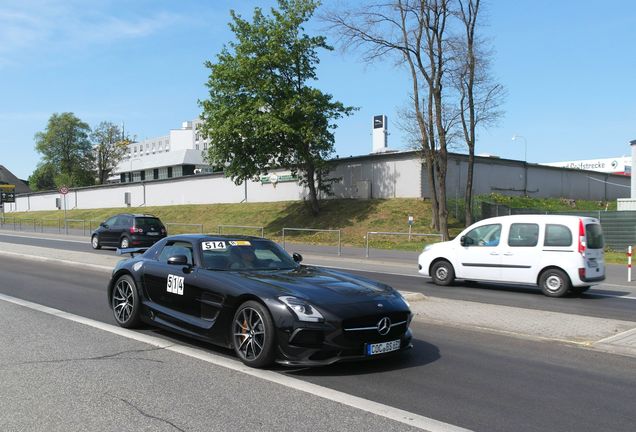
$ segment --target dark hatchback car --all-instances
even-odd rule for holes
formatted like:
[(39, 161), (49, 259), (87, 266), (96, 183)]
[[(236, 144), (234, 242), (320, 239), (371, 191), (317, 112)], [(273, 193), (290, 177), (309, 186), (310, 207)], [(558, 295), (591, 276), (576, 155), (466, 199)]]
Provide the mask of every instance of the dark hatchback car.
[(109, 304), (119, 325), (130, 329), (143, 322), (219, 345), (233, 348), (240, 360), (251, 367), (264, 367), (276, 362), (285, 365), (317, 366), (342, 361), (380, 358), (410, 349), (412, 336), (409, 326), (412, 316), (408, 303), (400, 293), (385, 284), (337, 270), (301, 265), (302, 257), (297, 253), (290, 257), (277, 243), (261, 238), (242, 236), (198, 235), (191, 234), (167, 237), (150, 248), (129, 248), (118, 253), (146, 253), (117, 263), (108, 286)]
[(91, 240), (91, 244), (94, 249), (99, 249), (103, 246), (108, 246), (122, 248), (151, 246), (160, 240), (167, 236), (167, 231), (160, 219), (152, 215), (144, 214), (118, 214), (101, 223), (99, 227), (92, 233)]

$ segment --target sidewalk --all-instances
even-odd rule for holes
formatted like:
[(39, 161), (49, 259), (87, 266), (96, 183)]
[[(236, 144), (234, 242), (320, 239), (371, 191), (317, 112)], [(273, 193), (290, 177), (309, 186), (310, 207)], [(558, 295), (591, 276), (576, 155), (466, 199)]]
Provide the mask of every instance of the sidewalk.
[[(475, 302), (426, 297), (422, 293), (405, 293), (417, 321), (447, 325), (476, 330), (495, 332), (520, 337), (525, 337), (571, 343), (613, 353), (636, 357), (636, 322), (607, 319), (569, 314), (479, 303)], [(5, 243), (0, 243), (0, 255), (57, 263), (70, 266), (87, 265), (98, 271), (109, 272), (122, 257), (112, 255), (96, 254)], [(344, 259), (350, 265), (356, 264), (361, 271), (364, 266), (372, 266), (375, 272), (380, 265), (396, 268), (397, 263), (387, 263), (382, 261), (357, 263), (360, 259), (354, 258), (338, 258), (339, 262)], [(324, 257), (307, 255), (305, 261), (309, 264), (320, 264), (326, 260)], [(402, 263), (399, 268), (405, 268)]]

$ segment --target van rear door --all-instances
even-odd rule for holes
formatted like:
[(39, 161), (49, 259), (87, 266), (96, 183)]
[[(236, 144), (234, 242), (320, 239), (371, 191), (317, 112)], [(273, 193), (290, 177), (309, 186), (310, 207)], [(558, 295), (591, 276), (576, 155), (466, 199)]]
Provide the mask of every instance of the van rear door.
[(597, 219), (590, 218), (582, 218), (579, 225), (583, 227), (584, 243), (584, 277), (586, 281), (602, 280), (605, 276), (604, 247), (604, 239), (601, 226)]

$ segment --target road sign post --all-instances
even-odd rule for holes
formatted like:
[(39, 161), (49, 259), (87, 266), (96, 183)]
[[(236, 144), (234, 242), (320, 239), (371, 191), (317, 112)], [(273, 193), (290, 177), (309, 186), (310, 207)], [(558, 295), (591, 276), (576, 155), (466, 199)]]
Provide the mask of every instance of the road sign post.
[(408, 217), (409, 232), (408, 241), (411, 241), (411, 238), (412, 226), (414, 222), (414, 217), (410, 215)]
[(66, 196), (69, 191), (69, 187), (62, 185), (59, 189), (59, 193), (63, 195), (64, 207), (64, 218), (65, 234), (68, 235), (67, 213)]
[(5, 203), (15, 203), (15, 184), (0, 184), (0, 206), (2, 210), (1, 213), (2, 220), (2, 224), (4, 224), (5, 208)]

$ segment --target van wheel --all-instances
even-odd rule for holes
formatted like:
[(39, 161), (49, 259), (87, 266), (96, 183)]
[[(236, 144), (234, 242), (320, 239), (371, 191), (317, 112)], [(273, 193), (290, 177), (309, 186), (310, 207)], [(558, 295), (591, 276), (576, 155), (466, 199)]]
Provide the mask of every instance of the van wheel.
[(541, 274), (539, 281), (539, 285), (544, 295), (551, 297), (561, 297), (566, 294), (570, 287), (570, 282), (568, 276), (562, 271), (558, 269), (548, 269)]
[(454, 269), (451, 263), (445, 260), (440, 260), (433, 264), (431, 271), (431, 275), (433, 280), (435, 284), (443, 286), (448, 286), (453, 282), (455, 278), (455, 274)]

